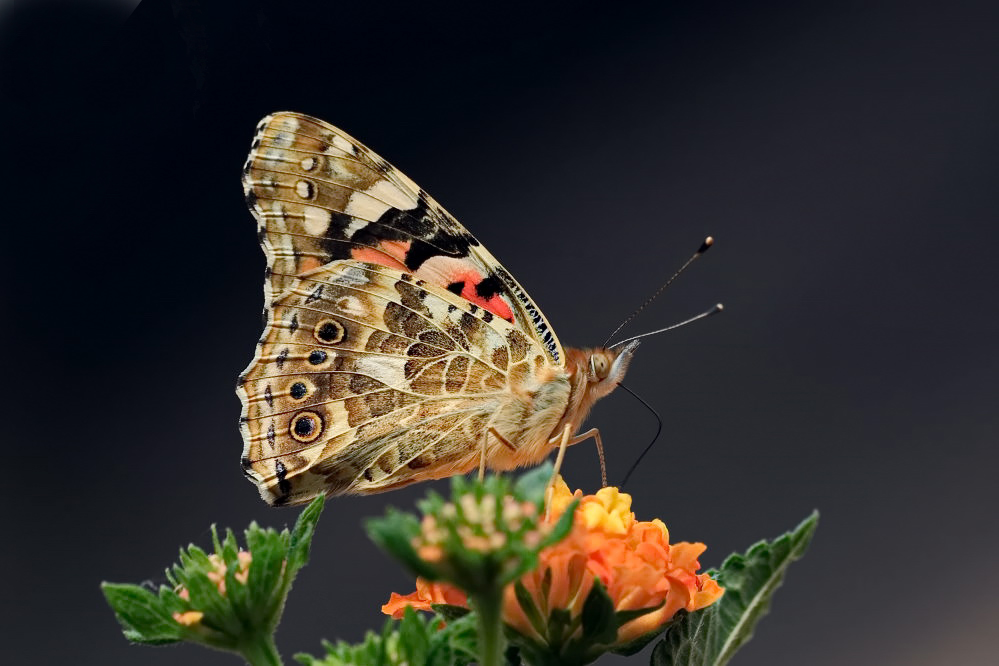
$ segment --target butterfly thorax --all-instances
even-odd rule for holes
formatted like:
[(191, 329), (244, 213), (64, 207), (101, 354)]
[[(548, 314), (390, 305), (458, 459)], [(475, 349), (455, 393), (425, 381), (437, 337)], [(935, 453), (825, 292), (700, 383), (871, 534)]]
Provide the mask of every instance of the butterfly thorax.
[[(596, 348), (590, 349), (568, 348), (564, 349), (565, 367), (535, 364), (534, 372), (519, 375), (511, 373), (508, 379), (506, 399), (491, 421), (491, 427), (503, 440), (492, 435), (487, 438), (487, 459), (491, 468), (502, 470), (538, 463), (551, 453), (566, 426), (575, 434), (586, 419), (595, 402), (612, 392), (623, 378), (638, 342), (620, 349)], [(465, 464), (473, 468), (474, 457)]]

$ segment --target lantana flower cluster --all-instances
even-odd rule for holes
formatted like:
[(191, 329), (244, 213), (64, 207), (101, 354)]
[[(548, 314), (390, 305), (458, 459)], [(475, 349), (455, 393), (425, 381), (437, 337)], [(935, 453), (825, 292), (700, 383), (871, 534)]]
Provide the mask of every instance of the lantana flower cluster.
[[(573, 517), (573, 527), (566, 538), (540, 552), (540, 565), (504, 589), (503, 620), (516, 637), (514, 641), (536, 650), (590, 654), (595, 646), (572, 645), (585, 640), (582, 616), (596, 584), (609, 597), (619, 621), (615, 635), (604, 643), (602, 650), (627, 650), (659, 633), (678, 610), (694, 611), (710, 605), (723, 595), (723, 590), (707, 573), (696, 574), (704, 544), (680, 542), (669, 544), (669, 533), (662, 520), (638, 521), (631, 509), (631, 496), (609, 486), (591, 495), (571, 491), (560, 477), (551, 492), (545, 524), (556, 522), (574, 502), (579, 502)], [(431, 583), (418, 579), (416, 592), (403, 596), (394, 593), (382, 611), (399, 618), (407, 606), (429, 611), (434, 604), (467, 605), (463, 592), (445, 583)], [(433, 523), (423, 523), (432, 536)]]
[(420, 557), (429, 562), (437, 562), (442, 559), (451, 528), (460, 540), (461, 546), (466, 550), (481, 553), (498, 550), (506, 546), (511, 537), (515, 537), (529, 549), (535, 548), (550, 531), (550, 522), (536, 522), (538, 507), (530, 501), (518, 501), (509, 494), (503, 497), (499, 506), (496, 496), (489, 494), (478, 497), (470, 493), (461, 496), (457, 504), (449, 502), (444, 504), (439, 511), (440, 519), (432, 514), (426, 514), (421, 523), (420, 534), (413, 539), (413, 545)]
[[(220, 596), (226, 597), (226, 579), (227, 567), (222, 557), (215, 553), (210, 553), (207, 557), (213, 569), (206, 573), (207, 578), (215, 585)], [(233, 574), (234, 579), (241, 584), (246, 585), (249, 575), (249, 568), (252, 561), (252, 556), (250, 552), (245, 550), (238, 550), (236, 568)], [(174, 611), (172, 616), (179, 624), (190, 627), (200, 623), (204, 616), (204, 612), (198, 610)], [(190, 594), (186, 586), (181, 584), (176, 587), (177, 596), (185, 601), (190, 601)]]

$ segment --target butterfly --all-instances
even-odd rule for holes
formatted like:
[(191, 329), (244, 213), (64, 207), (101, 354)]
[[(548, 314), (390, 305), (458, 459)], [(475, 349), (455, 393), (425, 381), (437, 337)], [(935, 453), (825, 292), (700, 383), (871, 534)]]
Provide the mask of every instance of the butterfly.
[(573, 444), (600, 433), (595, 430), (573, 437), (595, 402), (610, 393), (623, 378), (638, 341), (619, 348), (564, 349), (540, 309), (510, 273), (460, 224), (421, 188), (379, 156), (337, 128), (304, 114), (279, 112), (261, 120), (243, 171), (244, 190), (266, 258), (264, 332), (252, 361), (239, 379), (237, 392), (241, 400), (242, 468), (271, 505), (299, 505), (319, 495), (368, 494), (480, 469), (506, 470), (540, 462), (561, 443)]

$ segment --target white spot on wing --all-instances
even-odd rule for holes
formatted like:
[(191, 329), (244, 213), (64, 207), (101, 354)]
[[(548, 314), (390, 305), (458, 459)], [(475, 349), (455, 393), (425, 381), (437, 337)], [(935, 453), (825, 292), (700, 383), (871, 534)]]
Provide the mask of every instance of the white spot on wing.
[(316, 163), (315, 158), (310, 156), (303, 159), (300, 163), (301, 168), (306, 171), (310, 171), (314, 168)]
[(353, 296), (344, 296), (336, 301), (336, 306), (338, 310), (348, 315), (360, 317), (365, 315), (366, 311), (359, 299)]
[(354, 147), (349, 141), (338, 135), (333, 135), (331, 144), (341, 151), (352, 155)]
[(408, 210), (416, 208), (418, 203), (415, 196), (412, 192), (406, 192), (400, 189), (394, 184), (387, 180), (379, 180), (365, 191), (370, 196), (385, 202), (394, 207), (401, 210)]
[(388, 210), (393, 207), (391, 205), (382, 201), (373, 198), (362, 192), (355, 192), (350, 198), (345, 209), (346, 214), (368, 221), (376, 221)]
[(417, 207), (416, 197), (411, 193), (400, 190), (397, 186), (386, 180), (379, 180), (365, 191), (353, 193), (348, 201), (345, 212), (350, 215), (370, 221), (378, 220), (388, 209), (409, 210)]
[(304, 206), (304, 230), (309, 234), (316, 236), (321, 236), (325, 234), (330, 224), (330, 215), (328, 211), (322, 208), (311, 206)]

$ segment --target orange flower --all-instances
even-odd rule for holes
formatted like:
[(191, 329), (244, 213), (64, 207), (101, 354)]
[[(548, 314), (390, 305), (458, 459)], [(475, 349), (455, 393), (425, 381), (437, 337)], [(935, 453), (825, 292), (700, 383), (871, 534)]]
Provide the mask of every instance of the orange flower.
[[(562, 515), (574, 499), (579, 499), (571, 532), (564, 540), (541, 552), (539, 567), (519, 579), (537, 609), (545, 619), (555, 609), (566, 609), (574, 619), (579, 617), (596, 578), (603, 584), (617, 611), (653, 610), (620, 625), (614, 646), (621, 646), (661, 628), (680, 609), (695, 611), (711, 604), (723, 595), (723, 589), (706, 574), (697, 574), (699, 555), (705, 551), (704, 544), (683, 542), (670, 544), (668, 530), (661, 520), (637, 521), (631, 509), (631, 497), (613, 487), (603, 488), (594, 495), (583, 495), (581, 491), (571, 492), (560, 477), (549, 499), (550, 514), (546, 520), (552, 524)], [(425, 611), (434, 603), (464, 604), (462, 592), (443, 584), (430, 584), (418, 579), (416, 592), (405, 597), (394, 594), (382, 611), (400, 618), (406, 604)], [(505, 590), (504, 621), (523, 636), (537, 643), (547, 643), (546, 639), (532, 623), (517, 599), (514, 585)], [(583, 631), (579, 623), (572, 623), (577, 626), (575, 638)]]
[(417, 577), (416, 584), (416, 591), (408, 595), (403, 596), (393, 592), (389, 600), (381, 609), (384, 614), (390, 615), (395, 619), (402, 619), (406, 606), (412, 606), (415, 610), (432, 611), (432, 604), (447, 604), (461, 606), (467, 606), (467, 597), (464, 592), (444, 583), (433, 583)]

